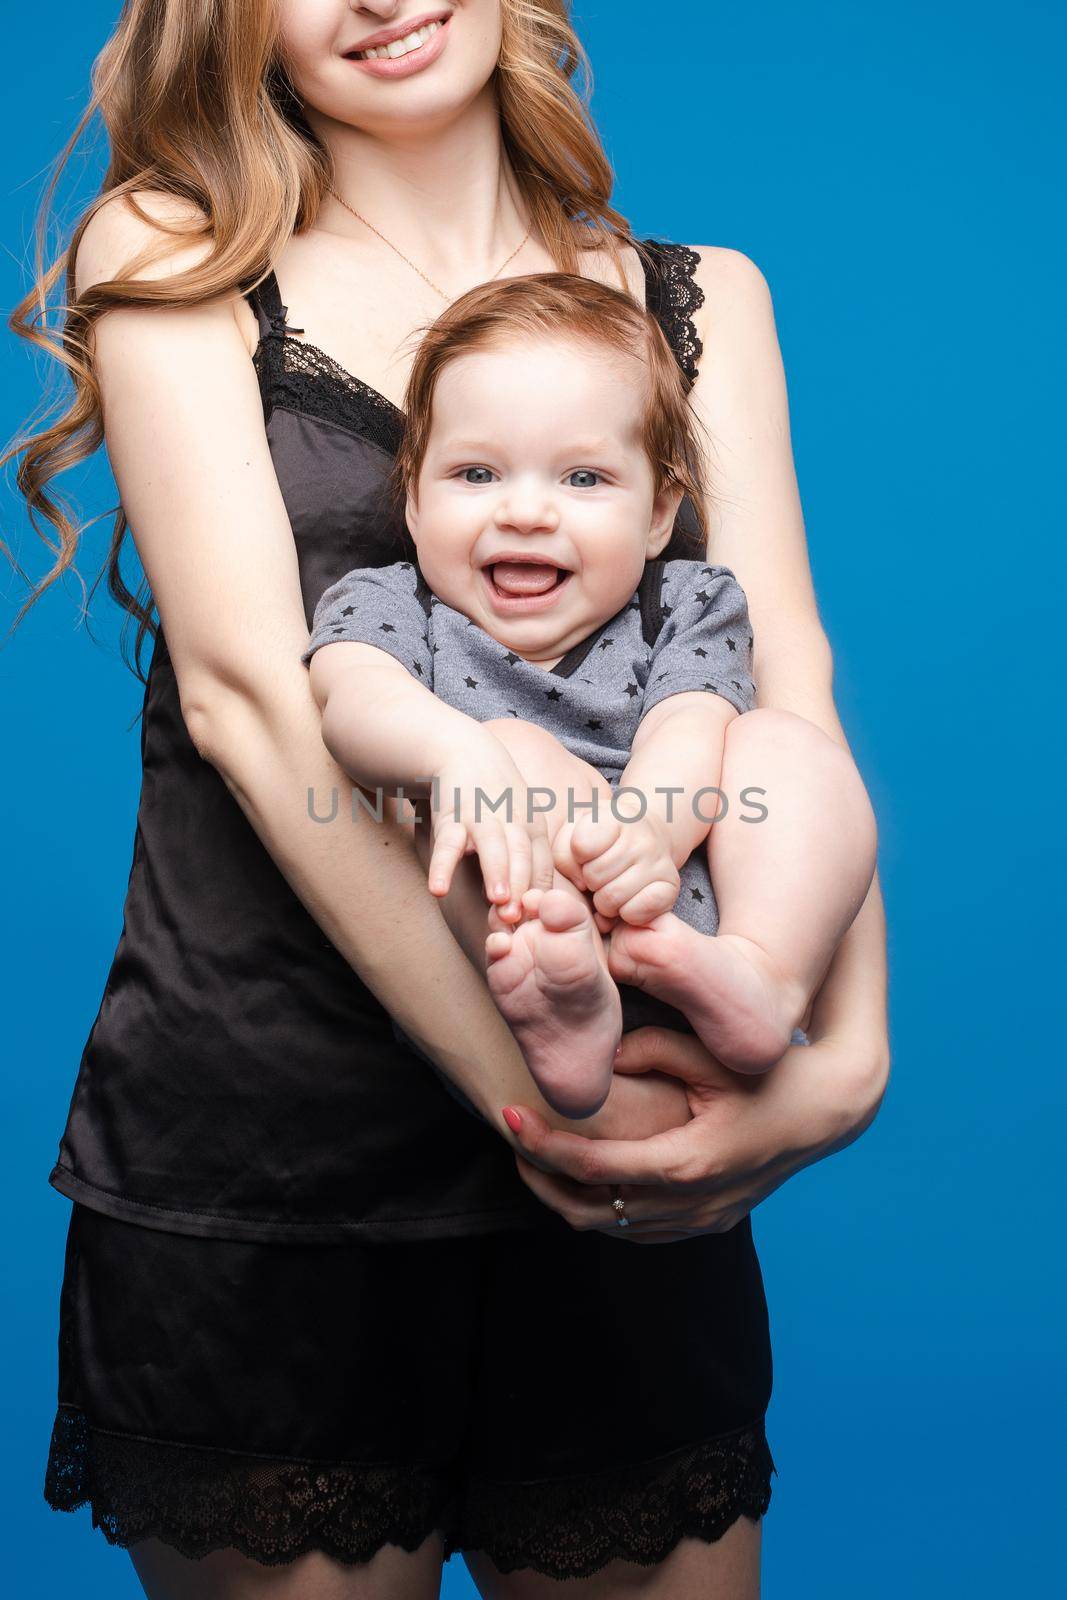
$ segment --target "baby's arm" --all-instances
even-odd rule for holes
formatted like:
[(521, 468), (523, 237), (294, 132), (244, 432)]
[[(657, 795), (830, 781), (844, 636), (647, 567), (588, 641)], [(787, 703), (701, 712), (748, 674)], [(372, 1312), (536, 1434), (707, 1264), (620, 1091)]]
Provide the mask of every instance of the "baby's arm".
[(592, 894), (598, 928), (607, 933), (618, 917), (632, 924), (645, 924), (673, 908), (680, 887), (679, 869), (708, 834), (717, 811), (726, 726), (737, 714), (733, 707), (708, 692), (682, 692), (658, 703), (643, 717), (633, 741), (631, 758), (621, 777), (610, 817), (586, 818), (566, 825), (553, 842), (557, 868)]
[[(409, 798), (433, 793), (440, 799), (430, 818), (434, 842), (428, 873), (429, 890), (439, 897), (449, 892), (455, 867), (471, 846), (479, 857), (487, 898), (504, 912), (511, 907), (518, 916), (518, 902), (537, 874), (549, 874), (547, 833), (541, 817), (526, 823), (525, 782), (507, 750), (488, 728), (440, 700), (414, 678), (393, 656), (369, 644), (337, 641), (315, 650), (310, 665), (312, 691), (322, 712), (322, 739), (338, 763), (363, 787), (395, 795), (401, 789)], [(494, 812), (479, 794), (491, 798), (510, 793), (512, 822)]]
[[(633, 788), (647, 799), (647, 821), (664, 834), (674, 866), (680, 867), (707, 835), (717, 812), (726, 727), (739, 714), (729, 702), (707, 691), (687, 691), (662, 700), (643, 716), (634, 739), (630, 758), (618, 788)], [(615, 805), (621, 811), (629, 797), (620, 796)], [(634, 795), (632, 804), (635, 814), (641, 810)]]
[[(311, 635), (302, 658), (309, 666), (312, 691), (323, 713), (322, 738), (334, 757), (360, 785), (383, 793), (432, 794), (430, 820), (434, 843), (430, 868), (430, 889), (436, 896), (447, 893), (456, 864), (465, 853), (477, 852), (488, 897), (510, 921), (520, 916), (519, 898), (532, 883), (551, 881), (551, 864), (545, 826), (540, 816), (528, 821), (525, 786), (512, 757), (487, 727), (436, 697), (432, 692), (433, 660), (420, 575), (411, 562), (351, 571), (324, 592), (316, 606)], [(495, 812), (490, 803), (503, 794), (506, 802)]]
[(645, 924), (673, 907), (679, 889), (678, 869), (705, 838), (720, 808), (715, 790), (720, 782), (727, 725), (752, 704), (751, 656), (752, 638), (745, 596), (730, 571), (691, 560), (667, 563), (662, 590), (663, 622), (648, 664), (643, 711), (610, 820), (598, 823), (585, 819), (568, 828), (553, 844), (557, 868), (592, 892), (599, 925), (606, 932), (617, 916), (630, 923)]
[[(407, 796), (427, 794), (432, 777), (438, 773), (449, 750), (459, 747), (473, 752), (480, 742), (481, 724), (441, 701), (414, 679), (395, 657), (378, 647), (352, 641), (337, 641), (319, 648), (310, 659), (310, 687), (322, 713), (323, 743), (360, 786), (395, 794), (402, 789)], [(496, 744), (489, 736), (484, 743)]]

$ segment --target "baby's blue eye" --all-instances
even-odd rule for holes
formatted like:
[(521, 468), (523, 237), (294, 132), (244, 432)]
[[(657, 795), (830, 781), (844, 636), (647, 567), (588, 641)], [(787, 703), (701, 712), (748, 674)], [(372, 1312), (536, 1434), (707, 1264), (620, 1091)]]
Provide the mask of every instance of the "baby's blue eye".
[[(473, 466), (463, 470), (463, 477), (466, 482), (482, 484), (491, 480), (491, 471), (483, 466)], [(473, 478), (470, 474), (485, 474), (486, 476), (477, 478)]]
[(599, 474), (591, 469), (576, 469), (569, 477), (569, 481), (573, 486), (581, 488), (595, 486), (595, 482), (587, 481), (578, 483), (574, 483), (574, 479), (599, 480)]

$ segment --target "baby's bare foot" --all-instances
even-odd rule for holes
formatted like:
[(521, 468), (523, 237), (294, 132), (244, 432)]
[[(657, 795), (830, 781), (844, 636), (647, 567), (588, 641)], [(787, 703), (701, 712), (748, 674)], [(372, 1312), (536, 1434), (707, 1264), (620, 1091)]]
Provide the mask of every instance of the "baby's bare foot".
[(597, 950), (593, 921), (584, 902), (565, 890), (531, 891), (522, 898), (528, 918), (516, 928), (491, 931), (486, 941), (487, 979), (492, 996), (520, 1046), (529, 1069), (543, 1096), (554, 1108), (572, 1119), (590, 1116), (602, 1106), (611, 1085), (614, 1056), (621, 1036), (621, 1006), (618, 992)]
[(740, 1072), (761, 1073), (775, 1064), (785, 1052), (806, 999), (794, 986), (783, 981), (759, 946), (736, 935), (706, 936), (668, 912), (644, 926), (616, 925), (609, 943), (609, 968), (616, 980), (642, 989), (682, 1011), (708, 1050), (724, 1065)]

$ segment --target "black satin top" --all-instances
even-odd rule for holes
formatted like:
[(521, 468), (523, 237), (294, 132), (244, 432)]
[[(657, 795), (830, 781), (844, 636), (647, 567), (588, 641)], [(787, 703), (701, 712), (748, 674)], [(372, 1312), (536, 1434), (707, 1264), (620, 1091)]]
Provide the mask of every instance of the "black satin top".
[[(141, 739), (143, 775), (123, 925), (99, 1009), (83, 1054), (51, 1184), (68, 1197), (112, 1216), (168, 1231), (266, 1242), (420, 1238), (535, 1226), (551, 1216), (520, 1180), (506, 1141), (456, 1099), (426, 1062), (397, 1043), (389, 1018), (294, 894), (215, 768), (199, 757), (185, 727), (166, 639), (157, 633), (145, 690)], [(323, 590), (356, 565), (385, 565), (408, 553), (406, 528), (383, 492), (404, 416), (391, 402), (292, 332), (273, 273), (250, 296), (262, 334), (255, 356), (269, 446), (293, 530), (307, 623)], [(703, 298), (692, 274), (698, 258), (686, 246), (647, 240), (646, 299), (690, 377), (701, 352), (691, 315)], [(690, 554), (694, 507), (685, 501), (667, 555)]]

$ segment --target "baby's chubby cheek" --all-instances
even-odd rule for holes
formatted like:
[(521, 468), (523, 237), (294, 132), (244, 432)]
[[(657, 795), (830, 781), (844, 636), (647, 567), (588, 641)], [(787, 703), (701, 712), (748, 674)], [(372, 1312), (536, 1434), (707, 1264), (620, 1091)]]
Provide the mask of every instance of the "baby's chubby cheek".
[(598, 551), (596, 558), (584, 561), (576, 577), (586, 609), (599, 620), (604, 620), (614, 615), (626, 605), (640, 584), (645, 563), (642, 554), (622, 548), (608, 552)]

